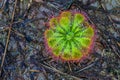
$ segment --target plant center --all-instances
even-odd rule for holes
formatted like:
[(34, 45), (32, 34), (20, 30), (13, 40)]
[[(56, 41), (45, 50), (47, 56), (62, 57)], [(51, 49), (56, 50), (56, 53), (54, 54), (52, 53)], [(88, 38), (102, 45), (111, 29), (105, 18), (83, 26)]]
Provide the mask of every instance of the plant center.
[(73, 39), (74, 35), (74, 33), (72, 32), (68, 32), (66, 35), (66, 39), (69, 40)]

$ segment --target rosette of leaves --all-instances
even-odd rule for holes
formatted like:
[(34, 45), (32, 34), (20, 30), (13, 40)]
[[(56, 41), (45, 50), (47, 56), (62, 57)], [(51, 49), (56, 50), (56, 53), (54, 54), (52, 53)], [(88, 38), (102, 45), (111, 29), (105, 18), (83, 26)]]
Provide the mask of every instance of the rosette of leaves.
[(45, 44), (47, 45), (45, 45), (49, 53), (53, 54), (51, 55), (59, 59), (66, 61), (77, 61), (81, 60), (87, 56), (90, 52), (94, 42), (94, 38), (95, 32), (93, 27), (88, 23), (87, 19), (84, 15), (84, 14), (77, 12), (73, 13), (75, 12), (67, 11), (63, 11), (65, 12), (62, 12), (59, 16), (51, 18), (49, 22), (49, 28), (46, 30), (44, 35), (45, 39)]

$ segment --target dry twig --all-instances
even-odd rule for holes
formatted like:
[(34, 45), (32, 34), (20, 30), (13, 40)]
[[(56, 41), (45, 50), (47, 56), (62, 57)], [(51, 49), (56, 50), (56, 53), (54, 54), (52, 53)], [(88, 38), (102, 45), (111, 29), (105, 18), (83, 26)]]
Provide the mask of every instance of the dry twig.
[[(48, 66), (45, 65), (40, 63), (40, 65), (41, 65), (46, 68), (52, 70), (53, 70), (53, 71), (58, 73), (72, 78), (76, 80), (82, 80), (80, 78), (70, 75), (66, 73), (62, 72), (51, 66), (50, 65)], [(46, 64), (48, 65), (47, 62)], [(49, 66), (50, 66), (50, 67), (49, 68)]]
[[(119, 31), (114, 27), (116, 26), (113, 22), (111, 16), (107, 15), (108, 18), (111, 23), (112, 23), (113, 29), (119, 33)], [(120, 60), (120, 56), (113, 47), (111, 47), (112, 49), (119, 58)], [(102, 4), (100, 3), (102, 2), (99, 2), (104, 11), (107, 11), (106, 7)], [(116, 43), (116, 45), (117, 45), (117, 44)]]
[(2, 59), (1, 65), (0, 68), (0, 73), (1, 75), (3, 65), (4, 63), (5, 58), (8, 46), (10, 38), (10, 36), (12, 28), (12, 24), (14, 19), (15, 11), (17, 3), (17, 0), (15, 2), (14, 9), (12, 14), (12, 18), (11, 22), (8, 33), (7, 39), (4, 52)]

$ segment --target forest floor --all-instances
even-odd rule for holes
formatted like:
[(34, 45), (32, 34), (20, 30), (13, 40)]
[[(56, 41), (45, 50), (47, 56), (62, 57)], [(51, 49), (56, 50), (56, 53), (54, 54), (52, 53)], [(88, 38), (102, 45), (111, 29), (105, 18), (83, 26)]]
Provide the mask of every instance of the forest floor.
[[(120, 0), (0, 0), (0, 80), (120, 80)], [(89, 16), (90, 20), (94, 23), (96, 31), (97, 31), (96, 35), (96, 39), (94, 47), (94, 48), (91, 55), (90, 53), (89, 58), (88, 58), (81, 62), (76, 63), (57, 61), (53, 60), (48, 54), (46, 50), (45, 51), (44, 38), (44, 33), (47, 28), (49, 28), (44, 24), (48, 22), (50, 17), (54, 15), (59, 15), (59, 13), (68, 10), (74, 10), (83, 11)]]

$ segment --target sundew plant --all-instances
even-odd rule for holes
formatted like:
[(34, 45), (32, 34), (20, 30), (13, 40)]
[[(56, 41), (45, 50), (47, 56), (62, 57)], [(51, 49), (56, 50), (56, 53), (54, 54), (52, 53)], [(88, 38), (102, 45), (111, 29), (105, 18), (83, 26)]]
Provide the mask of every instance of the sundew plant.
[(93, 47), (92, 48), (94, 41), (95, 31), (93, 27), (93, 26), (90, 25), (87, 19), (83, 13), (77, 12), (67, 11), (63, 11), (65, 12), (62, 12), (59, 16), (51, 18), (49, 22), (49, 28), (46, 30), (44, 35), (45, 39), (45, 45), (48, 52), (48, 53), (53, 54), (51, 55), (55, 57), (53, 58), (55, 58), (66, 61), (77, 61), (81, 60), (87, 56), (88, 56), (88, 55)]

